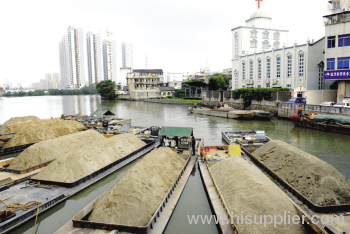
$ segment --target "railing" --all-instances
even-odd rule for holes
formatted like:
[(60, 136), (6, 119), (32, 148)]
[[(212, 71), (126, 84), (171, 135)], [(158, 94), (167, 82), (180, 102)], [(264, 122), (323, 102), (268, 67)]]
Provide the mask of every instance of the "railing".
[(325, 26), (337, 24), (342, 23), (350, 22), (350, 12), (345, 12), (334, 15), (324, 16), (324, 22)]

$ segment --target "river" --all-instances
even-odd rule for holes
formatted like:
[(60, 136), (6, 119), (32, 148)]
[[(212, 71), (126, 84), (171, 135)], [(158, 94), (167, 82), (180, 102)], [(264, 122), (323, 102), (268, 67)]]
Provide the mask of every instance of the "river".
[[(100, 108), (108, 108), (116, 113), (119, 118), (132, 118), (132, 125), (151, 126), (171, 126), (194, 127), (194, 136), (204, 138), (205, 145), (212, 145), (223, 144), (220, 131), (253, 129), (264, 130), (270, 138), (284, 141), (322, 159), (335, 167), (348, 179), (350, 179), (349, 162), (350, 156), (348, 152), (350, 136), (322, 131), (294, 127), (292, 122), (275, 118), (270, 121), (237, 120), (193, 114), (188, 112), (188, 105), (181, 105), (161, 104), (136, 101), (104, 101), (97, 95), (86, 95), (84, 96), (50, 96), (1, 98), (0, 103), (0, 124), (12, 117), (16, 116), (35, 115), (41, 118), (59, 117), (62, 113), (67, 114), (90, 114)], [(166, 229), (166, 233), (216, 233), (217, 229), (214, 224), (188, 224), (187, 215), (212, 214), (197, 168), (195, 167), (176, 208)], [(119, 179), (132, 165), (128, 165), (97, 184), (83, 191), (47, 212), (39, 216), (37, 233), (51, 233), (57, 230), (83, 208)], [(31, 233), (34, 221), (31, 221), (17, 229), (14, 233)]]

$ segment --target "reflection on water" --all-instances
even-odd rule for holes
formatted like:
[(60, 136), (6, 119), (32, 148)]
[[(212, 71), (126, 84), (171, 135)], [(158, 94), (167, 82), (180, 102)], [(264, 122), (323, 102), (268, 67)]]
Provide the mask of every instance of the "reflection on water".
[[(16, 116), (35, 115), (41, 118), (59, 117), (62, 113), (67, 114), (89, 114), (102, 107), (111, 109), (118, 117), (132, 119), (132, 125), (177, 126), (194, 127), (194, 136), (204, 138), (205, 145), (214, 145), (223, 144), (221, 131), (242, 130), (252, 129), (265, 131), (270, 138), (281, 140), (324, 160), (332, 165), (350, 180), (348, 144), (350, 140), (350, 135), (345, 135), (295, 127), (292, 122), (275, 118), (270, 121), (236, 120), (188, 113), (188, 105), (168, 105), (153, 103), (129, 101), (102, 101), (98, 95), (86, 95), (84, 96), (49, 96), (37, 97), (3, 98), (0, 102), (0, 123), (4, 122), (11, 117)], [(186, 225), (185, 220), (190, 211), (194, 214), (210, 214), (210, 208), (202, 186), (198, 171), (192, 173), (169, 225), (166, 232), (170, 233), (193, 232), (204, 232), (206, 228), (212, 232), (216, 232), (215, 225), (211, 226), (205, 225), (205, 227)], [(98, 184), (82, 192), (66, 202), (60, 210), (52, 210), (40, 216), (41, 223), (38, 233), (50, 233), (56, 230), (106, 189), (111, 185), (102, 187)], [(23, 230), (29, 230), (32, 224), (27, 224)], [(79, 203), (79, 206), (75, 206), (75, 202)]]

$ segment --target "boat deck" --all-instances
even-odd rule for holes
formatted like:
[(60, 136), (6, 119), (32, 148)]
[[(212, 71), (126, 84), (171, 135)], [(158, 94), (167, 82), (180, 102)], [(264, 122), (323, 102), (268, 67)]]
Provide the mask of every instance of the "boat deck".
[(215, 214), (219, 219), (219, 225), (222, 233), (225, 234), (235, 234), (238, 232), (235, 232), (230, 224), (231, 222), (222, 204), (222, 202), (215, 188), (214, 184), (207, 168), (207, 166), (205, 162), (204, 163), (202, 159), (199, 159), (198, 161), (200, 172), (205, 189), (210, 199), (211, 207), (212, 205)]
[[(0, 199), (4, 200), (8, 204), (18, 202), (25, 204), (32, 201), (41, 202), (39, 206), (39, 214), (44, 212), (59, 203), (65, 200), (71, 196), (81, 191), (119, 169), (142, 156), (143, 155), (159, 145), (159, 140), (141, 151), (103, 172), (75, 187), (71, 188), (56, 186), (50, 189), (42, 187), (26, 186), (26, 182), (22, 182), (13, 186), (5, 188), (5, 190), (0, 193)], [(37, 212), (37, 205), (35, 207), (26, 211), (20, 210), (16, 212), (16, 216), (1, 223), (0, 224), (0, 232), (7, 232), (35, 217)], [(1, 202), (0, 206), (0, 210), (6, 209), (5, 205)]]

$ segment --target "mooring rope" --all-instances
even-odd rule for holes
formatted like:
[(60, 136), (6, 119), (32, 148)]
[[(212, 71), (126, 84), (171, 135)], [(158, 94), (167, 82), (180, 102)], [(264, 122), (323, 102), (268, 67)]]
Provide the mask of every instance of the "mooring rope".
[(32, 234), (34, 234), (35, 230), (35, 228), (37, 221), (39, 209), (39, 204), (40, 206), (41, 202), (33, 201), (31, 201), (23, 205), (22, 203), (16, 202), (10, 204), (6, 204), (5, 201), (0, 199), (0, 201), (8, 208), (2, 211), (6, 211), (4, 212), (10, 211), (14, 212), (20, 210), (26, 211), (31, 209), (35, 207), (37, 204), (37, 209), (36, 218)]

